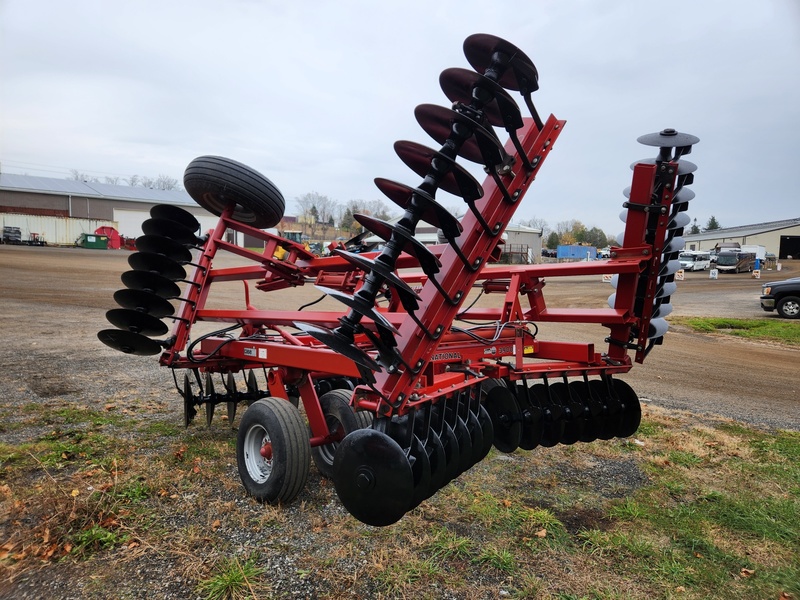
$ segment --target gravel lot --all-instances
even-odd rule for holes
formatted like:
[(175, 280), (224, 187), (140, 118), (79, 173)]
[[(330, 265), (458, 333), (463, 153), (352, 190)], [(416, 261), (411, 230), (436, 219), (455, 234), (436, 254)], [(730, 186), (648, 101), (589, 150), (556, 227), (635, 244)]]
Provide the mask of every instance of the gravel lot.
[[(21, 418), (19, 407), (29, 403), (70, 402), (100, 408), (109, 402), (151, 415), (153, 419), (182, 424), (182, 406), (168, 371), (158, 367), (156, 357), (129, 357), (99, 344), (95, 332), (108, 326), (103, 313), (115, 306), (111, 294), (122, 287), (118, 276), (127, 269), (127, 251), (103, 251), (72, 248), (34, 248), (0, 245), (0, 303), (4, 335), (0, 355), (1, 420), (10, 424)], [(655, 349), (644, 365), (636, 365), (625, 378), (646, 402), (658, 407), (736, 420), (759, 427), (800, 430), (800, 349), (740, 340), (720, 335), (700, 335), (677, 328), (668, 333), (664, 345)], [(744, 273), (710, 280), (707, 273), (689, 273), (674, 297), (675, 315), (778, 318), (761, 310), (758, 301), (762, 281), (799, 275), (800, 263), (788, 263), (781, 273), (766, 273), (761, 282)], [(0, 585), (0, 598), (42, 597), (84, 598), (80, 585), (66, 593), (65, 582), (74, 583), (87, 576), (87, 565), (61, 562), (48, 569), (46, 577), (21, 582), (13, 589)], [(603, 307), (611, 288), (593, 277), (549, 281), (544, 291), (549, 306), (578, 307)], [(188, 597), (179, 575), (160, 578), (152, 573), (169, 568), (156, 557), (147, 562), (148, 577), (161, 582), (142, 591), (142, 597)], [(593, 339), (599, 344), (606, 330), (596, 327), (544, 324), (539, 332), (542, 339)], [(256, 302), (260, 306), (298, 306), (319, 297), (315, 288), (308, 286)], [(4, 442), (16, 444), (37, 439), (50, 427), (46, 424), (2, 433)], [(298, 597), (314, 597), (298, 580), (292, 588)], [(236, 502), (247, 502), (237, 485), (229, 495)], [(241, 286), (229, 291), (231, 301), (241, 302)], [(10, 526), (0, 518), (0, 535)], [(125, 597), (141, 597), (132, 591)]]

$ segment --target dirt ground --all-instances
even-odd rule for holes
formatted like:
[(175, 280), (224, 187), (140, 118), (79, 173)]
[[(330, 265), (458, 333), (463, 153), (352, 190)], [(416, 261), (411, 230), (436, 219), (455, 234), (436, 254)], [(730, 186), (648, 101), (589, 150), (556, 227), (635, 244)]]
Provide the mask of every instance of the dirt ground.
[[(168, 371), (156, 367), (156, 358), (127, 357), (104, 346), (95, 338), (98, 330), (110, 327), (104, 317), (105, 311), (116, 307), (111, 295), (122, 286), (119, 275), (128, 268), (126, 251), (105, 251), (74, 248), (35, 248), (0, 245), (0, 302), (5, 342), (0, 349), (0, 389), (8, 391), (30, 386), (41, 398), (71, 390), (89, 402), (102, 390), (120, 396), (139, 394), (145, 380), (170, 394), (174, 393)], [(718, 415), (769, 428), (800, 429), (800, 349), (747, 341), (721, 335), (701, 335), (673, 326), (662, 346), (655, 348), (643, 365), (636, 365), (625, 377), (643, 399), (670, 408)], [(784, 262), (782, 272), (764, 272), (760, 281), (747, 274), (727, 275), (712, 281), (706, 272), (688, 273), (673, 298), (675, 316), (713, 316), (776, 319), (776, 314), (761, 311), (758, 298), (762, 282), (800, 275), (800, 262)], [(549, 307), (603, 307), (612, 288), (594, 277), (549, 278), (543, 291)], [(541, 324), (539, 338), (595, 341), (601, 349), (605, 328), (573, 324)], [(319, 292), (310, 285), (278, 293), (253, 295), (253, 303), (260, 307), (300, 306), (319, 297)], [(243, 304), (240, 284), (226, 284), (232, 286), (210, 300), (228, 308)], [(242, 264), (234, 257), (224, 257), (214, 265)], [(501, 298), (492, 295), (480, 301), (494, 303)], [(180, 404), (176, 397), (173, 407), (177, 415)]]

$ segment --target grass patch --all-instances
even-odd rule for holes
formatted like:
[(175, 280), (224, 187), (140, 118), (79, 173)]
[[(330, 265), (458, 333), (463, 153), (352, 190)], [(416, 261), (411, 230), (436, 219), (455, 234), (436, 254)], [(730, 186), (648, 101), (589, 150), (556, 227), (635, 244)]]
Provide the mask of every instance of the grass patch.
[(218, 564), (212, 576), (199, 582), (196, 590), (204, 600), (236, 600), (256, 597), (256, 590), (263, 591), (259, 579), (264, 570), (256, 565), (256, 557), (252, 556), (241, 562), (236, 558), (230, 558), (222, 559)]
[(777, 342), (800, 346), (800, 322), (783, 319), (747, 319), (692, 317), (670, 317), (672, 323), (686, 326), (697, 332), (704, 333), (721, 333), (750, 339)]

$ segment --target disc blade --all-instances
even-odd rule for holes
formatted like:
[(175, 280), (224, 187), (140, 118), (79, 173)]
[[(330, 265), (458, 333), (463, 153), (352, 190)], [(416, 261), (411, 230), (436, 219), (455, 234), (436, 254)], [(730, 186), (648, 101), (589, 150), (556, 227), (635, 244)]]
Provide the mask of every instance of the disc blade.
[(136, 290), (147, 291), (166, 299), (179, 297), (181, 292), (179, 286), (169, 279), (155, 272), (134, 270), (124, 272), (121, 276), (122, 283), (128, 288)]
[(361, 297), (357, 294), (353, 296), (332, 288), (316, 285), (315, 287), (327, 295), (332, 297), (349, 307), (361, 316), (365, 316), (372, 320), (377, 326), (381, 326), (388, 330), (393, 334), (399, 333), (392, 323), (387, 320), (385, 316), (378, 312), (373, 304), (369, 304), (361, 299)]
[[(697, 170), (697, 165), (689, 161), (683, 160), (678, 160), (678, 166), (677, 175), (681, 176), (692, 173)], [(633, 170), (637, 164), (648, 164), (652, 165), (657, 163), (657, 159), (653, 158), (645, 158), (631, 164), (630, 167)]]
[(145, 313), (157, 318), (161, 318), (173, 315), (175, 311), (174, 306), (165, 299), (150, 292), (130, 289), (122, 289), (114, 293), (114, 300), (123, 308), (135, 310)]
[(162, 345), (155, 341), (143, 335), (129, 331), (118, 329), (109, 329), (98, 332), (98, 338), (101, 342), (110, 347), (126, 354), (141, 356), (146, 356), (159, 354), (162, 349)]
[(333, 480), (337, 494), (345, 507), (355, 518), (371, 526), (386, 526), (397, 522), (409, 509), (414, 492), (414, 478), (411, 466), (402, 448), (389, 436), (374, 429), (359, 429), (345, 436), (337, 448), (333, 464)]
[(444, 70), (440, 75), (440, 86), (449, 100), (471, 106), (476, 104), (483, 110), (490, 124), (510, 130), (516, 130), (521, 128), (524, 123), (518, 106), (505, 89), (490, 79), (474, 71), (460, 68), (450, 68)]
[(310, 335), (332, 350), (348, 358), (357, 364), (373, 371), (382, 371), (380, 365), (354, 343), (338, 332), (319, 326), (301, 322), (295, 322), (294, 326)]
[(668, 127), (660, 132), (643, 135), (637, 138), (637, 142), (647, 146), (660, 147), (677, 147), (690, 146), (700, 142), (699, 138), (691, 134), (681, 133), (676, 130)]
[(508, 157), (502, 144), (493, 131), (488, 130), (469, 117), (454, 110), (431, 104), (422, 104), (415, 108), (415, 116), (422, 129), (438, 143), (452, 147), (459, 156), (476, 163), (494, 166), (501, 164)]
[(153, 217), (144, 221), (141, 226), (144, 234), (149, 235), (162, 236), (184, 245), (196, 245), (199, 241), (194, 232), (176, 221), (160, 218)]
[(415, 142), (402, 140), (395, 142), (394, 149), (403, 162), (418, 175), (423, 178), (434, 172), (438, 180), (438, 186), (449, 193), (463, 198), (467, 201), (473, 201), (482, 197), (484, 192), (481, 186), (473, 176), (451, 158), (442, 153)]
[(193, 232), (197, 232), (200, 227), (199, 221), (189, 212), (177, 206), (165, 205), (154, 205), (150, 210), (150, 216), (154, 218), (165, 219), (176, 222)]
[(419, 261), (421, 269), (429, 276), (438, 273), (441, 267), (441, 263), (437, 257), (420, 242), (409, 232), (404, 228), (394, 226), (382, 220), (358, 213), (353, 215), (355, 220), (367, 229), (371, 231), (386, 241), (392, 240), (392, 234), (396, 235), (397, 241), (403, 244), (403, 251), (413, 256)]
[(488, 391), (484, 401), (484, 405), (490, 417), (494, 432), (494, 446), (500, 451), (506, 453), (514, 452), (519, 446), (522, 435), (522, 423), (518, 418), (520, 414), (520, 408), (513, 394), (504, 386), (497, 386)]
[(463, 45), (464, 54), (472, 67), (480, 73), (484, 73), (497, 59), (506, 69), (498, 80), (499, 85), (507, 89), (520, 91), (524, 94), (538, 90), (538, 72), (531, 59), (514, 45), (498, 37), (487, 34), (473, 34), (466, 38)]
[(179, 263), (185, 264), (191, 262), (191, 252), (183, 245), (175, 241), (165, 237), (157, 235), (143, 235), (136, 239), (136, 249), (143, 252), (150, 252), (163, 255)]
[(149, 252), (137, 252), (129, 255), (128, 260), (129, 265), (135, 270), (157, 273), (166, 278), (173, 281), (181, 280), (186, 278), (186, 271), (179, 263), (163, 255)]
[(336, 255), (340, 256), (352, 264), (367, 272), (375, 272), (386, 280), (388, 284), (398, 289), (402, 289), (416, 300), (420, 299), (416, 292), (403, 280), (383, 262), (378, 259), (373, 259), (359, 254), (355, 254), (341, 249), (334, 249), (332, 253)]
[(630, 385), (623, 381), (618, 379), (613, 379), (614, 389), (618, 395), (621, 403), (622, 419), (620, 428), (617, 433), (617, 437), (628, 437), (634, 434), (638, 428), (641, 421), (641, 404), (637, 395)]
[(119, 309), (113, 309), (106, 312), (106, 317), (109, 322), (117, 328), (148, 336), (158, 336), (167, 333), (169, 329), (167, 325), (158, 319), (150, 315), (134, 310), (121, 308)]
[(431, 196), (418, 188), (413, 188), (397, 182), (381, 178), (375, 178), (375, 184), (385, 195), (403, 209), (413, 211), (415, 206), (421, 208), (420, 218), (427, 223), (443, 230), (451, 237), (458, 237), (462, 231), (462, 227), (458, 219)]

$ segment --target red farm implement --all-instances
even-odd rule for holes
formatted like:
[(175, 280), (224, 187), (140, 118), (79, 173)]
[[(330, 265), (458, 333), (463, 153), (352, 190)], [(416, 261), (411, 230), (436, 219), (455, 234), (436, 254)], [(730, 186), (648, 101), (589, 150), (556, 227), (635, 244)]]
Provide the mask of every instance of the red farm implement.
[[(248, 405), (238, 425), (237, 456), (240, 476), (248, 493), (264, 503), (290, 502), (303, 491), (312, 459), (322, 474), (332, 479), (342, 504), (358, 519), (375, 527), (391, 524), (486, 456), (492, 446), (503, 452), (633, 435), (642, 413), (636, 393), (619, 378), (664, 338), (680, 249), (695, 166), (683, 159), (698, 138), (670, 129), (640, 137), (641, 144), (658, 148), (657, 157), (636, 162), (622, 217), (626, 227), (608, 259), (589, 262), (500, 266), (491, 264), (502, 248), (502, 234), (556, 142), (566, 121), (539, 117), (531, 96), (538, 88), (538, 73), (529, 58), (509, 42), (482, 33), (466, 39), (463, 51), (474, 70), (451, 68), (440, 74), (441, 87), (453, 106), (419, 105), (414, 112), (420, 125), (441, 146), (438, 151), (406, 140), (394, 144), (397, 155), (422, 181), (417, 187), (379, 178), (376, 186), (404, 212), (395, 224), (358, 214), (359, 223), (385, 241), (380, 252), (352, 253), (344, 245), (319, 258), (297, 243), (267, 233), (284, 215), (284, 199), (268, 178), (232, 160), (211, 156), (198, 157), (186, 169), (184, 186), (198, 204), (220, 217), (215, 229), (200, 234), (198, 221), (184, 209), (154, 206), (122, 280), (126, 287), (114, 295), (120, 307), (106, 313), (114, 327), (97, 334), (104, 343), (127, 354), (160, 355), (160, 364), (171, 369), (183, 401), (187, 427), (202, 407), (210, 426), (216, 405), (225, 404), (231, 424), (240, 403)], [(546, 278), (612, 274), (615, 288), (606, 308), (574, 309), (547, 306), (543, 292)], [(269, 294), (312, 283), (340, 309), (257, 309), (251, 303), (250, 288)], [(603, 344), (540, 340), (538, 323), (592, 323), (606, 329)], [(243, 281), (244, 308), (215, 308), (208, 300), (215, 285)], [(434, 198), (439, 190), (461, 197), (469, 209), (459, 221)], [(425, 247), (413, 236), (420, 220), (438, 227), (443, 244)], [(230, 241), (230, 230), (264, 241), (264, 251), (253, 251)], [(488, 175), (481, 185), (455, 159), (480, 163)], [(465, 302), (475, 292), (499, 299), (493, 309)], [(530, 116), (524, 116), (508, 91), (520, 93)], [(200, 324), (211, 331), (192, 336), (192, 328)], [(281, 261), (273, 257), (278, 247), (287, 252)]]

